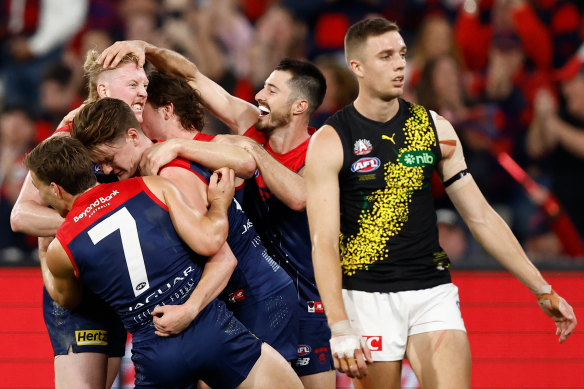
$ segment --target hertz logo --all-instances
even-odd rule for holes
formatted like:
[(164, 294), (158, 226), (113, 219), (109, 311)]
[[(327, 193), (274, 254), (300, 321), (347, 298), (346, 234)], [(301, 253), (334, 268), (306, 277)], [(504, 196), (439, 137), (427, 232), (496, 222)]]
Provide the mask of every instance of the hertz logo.
[(89, 345), (93, 345), (108, 346), (108, 336), (107, 331), (103, 330), (86, 330), (82, 331), (75, 331), (75, 337), (77, 345), (82, 346)]

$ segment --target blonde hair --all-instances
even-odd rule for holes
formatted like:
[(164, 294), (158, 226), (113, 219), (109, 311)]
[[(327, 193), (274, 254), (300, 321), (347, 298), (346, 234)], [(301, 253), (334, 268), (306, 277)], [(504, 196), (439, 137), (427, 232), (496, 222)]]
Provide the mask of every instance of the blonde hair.
[[(113, 70), (112, 68), (103, 68), (103, 65), (98, 63), (99, 53), (95, 50), (88, 50), (86, 58), (83, 68), (87, 80), (88, 96), (85, 103), (97, 101), (99, 97), (97, 89), (97, 82), (99, 75), (105, 72)], [(138, 57), (131, 53), (124, 56), (116, 67), (117, 68), (128, 63), (132, 63), (138, 64)]]

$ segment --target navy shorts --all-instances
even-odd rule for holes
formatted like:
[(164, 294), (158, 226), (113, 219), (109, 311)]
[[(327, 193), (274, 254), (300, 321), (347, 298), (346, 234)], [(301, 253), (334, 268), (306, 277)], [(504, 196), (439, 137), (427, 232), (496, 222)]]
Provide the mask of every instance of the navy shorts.
[(159, 337), (155, 335), (153, 325), (143, 330), (144, 335), (136, 335), (133, 340), (132, 357), (135, 368), (135, 388), (186, 388), (201, 380), (213, 388), (233, 388), (241, 384), (246, 378), (261, 354), (261, 341), (254, 336), (235, 318), (222, 301), (214, 300), (198, 315), (191, 325), (178, 335), (169, 337)]
[(55, 356), (68, 354), (70, 347), (74, 353), (83, 353), (88, 352), (105, 354), (109, 357), (122, 357), (125, 352), (127, 333), (122, 322), (112, 309), (88, 290), (84, 290), (84, 296), (80, 305), (72, 311), (66, 309), (57, 304), (50, 296), (47, 290), (43, 287), (43, 315)]
[(298, 376), (304, 376), (332, 370), (334, 367), (329, 341), (331, 334), (330, 329), (325, 319), (319, 318), (315, 320), (301, 319), (299, 323), (299, 343), (297, 351), (297, 358), (291, 364)]
[(289, 283), (288, 285), (276, 293), (259, 301), (252, 297), (248, 297), (240, 301), (234, 302), (228, 302), (227, 306), (234, 314), (237, 319), (242, 323), (257, 337), (271, 346), (276, 350), (288, 361), (296, 359), (298, 340), (298, 328), (297, 291), (293, 284)]

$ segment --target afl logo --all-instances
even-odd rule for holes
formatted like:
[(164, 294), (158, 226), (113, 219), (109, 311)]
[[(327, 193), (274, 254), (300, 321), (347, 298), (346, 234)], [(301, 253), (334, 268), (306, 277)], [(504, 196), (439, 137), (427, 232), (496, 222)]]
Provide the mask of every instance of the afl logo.
[(146, 282), (142, 282), (138, 284), (135, 288), (137, 290), (141, 290), (146, 286)]
[(297, 349), (297, 353), (299, 357), (301, 357), (310, 354), (311, 350), (310, 346), (306, 345), (299, 345)]
[(380, 166), (380, 160), (375, 157), (364, 157), (366, 158), (361, 158), (352, 164), (351, 169), (352, 172), (362, 173), (366, 173), (371, 172), (377, 170)]

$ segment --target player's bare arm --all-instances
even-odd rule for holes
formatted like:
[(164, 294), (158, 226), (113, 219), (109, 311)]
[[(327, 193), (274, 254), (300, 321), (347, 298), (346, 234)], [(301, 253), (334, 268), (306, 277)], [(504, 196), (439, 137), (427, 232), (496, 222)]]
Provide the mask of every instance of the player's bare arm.
[(298, 173), (294, 172), (278, 161), (260, 144), (254, 140), (246, 136), (226, 135), (220, 135), (216, 137), (218, 142), (229, 142), (242, 148), (252, 155), (266, 185), (274, 195), (290, 208), (296, 211), (304, 211), (306, 207), (306, 190), (303, 175), (303, 169)]
[(103, 51), (98, 61), (105, 67), (115, 67), (125, 54), (134, 53), (139, 59), (139, 63), (142, 67), (146, 59), (159, 70), (175, 77), (186, 79), (191, 87), (199, 91), (204, 104), (212, 114), (222, 121), (236, 134), (242, 134), (257, 121), (259, 114), (259, 109), (255, 106), (230, 94), (218, 84), (200, 72), (197, 66), (180, 54), (173, 51), (155, 46), (143, 41), (119, 41)]
[[(446, 188), (446, 192), (471, 231), (473, 235), (489, 254), (499, 262), (536, 295), (545, 313), (552, 318), (556, 324), (560, 342), (564, 342), (573, 331), (577, 322), (571, 306), (562, 298), (555, 293), (526, 255), (523, 249), (503, 219), (493, 210), (484, 197), (470, 174), (462, 176)], [(461, 144), (452, 126), (446, 119), (439, 117), (436, 123), (439, 138), (443, 152), (443, 159), (438, 167), (438, 171), (443, 181), (449, 180), (464, 171), (466, 167)]]
[(353, 377), (361, 377), (367, 374), (366, 360), (372, 361), (370, 351), (360, 342), (360, 336), (350, 327), (342, 296), (342, 277), (339, 254), (340, 212), (338, 175), (343, 163), (342, 145), (338, 136), (331, 126), (325, 125), (313, 135), (307, 153), (304, 175), (307, 191), (307, 209), (312, 245), (312, 256), (317, 286), (324, 305), (328, 321), (331, 328), (331, 348), (336, 369)]
[(46, 268), (49, 270), (46, 275), (48, 279), (45, 285), (52, 298), (60, 305), (69, 310), (73, 309), (81, 302), (82, 296), (82, 289), (81, 284), (76, 275), (72, 264), (66, 252), (60, 242), (54, 238), (47, 251), (46, 256)]
[(156, 334), (160, 336), (165, 337), (178, 334), (184, 330), (197, 316), (227, 285), (230, 276), (234, 270), (237, 264), (237, 260), (231, 251), (228, 244), (224, 244), (218, 253), (213, 256), (207, 261), (199, 283), (187, 301), (181, 305), (173, 305), (157, 306), (152, 312), (153, 320), (156, 330)]
[(54, 209), (48, 207), (42, 200), (39, 195), (38, 191), (34, 186), (29, 172), (25, 179), (19, 195), (10, 216), (11, 227), (13, 231), (35, 236), (54, 236), (57, 230), (64, 220)]
[[(10, 220), (12, 230), (34, 236), (54, 236), (64, 219), (53, 209), (49, 208), (46, 203), (42, 200), (36, 187), (34, 185), (30, 173), (28, 173), (22, 186), (18, 198), (11, 211)], [(60, 132), (51, 136), (70, 136), (65, 132)]]
[[(182, 191), (173, 184), (183, 180), (174, 178), (186, 175), (189, 179), (193, 175), (182, 168), (165, 168), (162, 176), (171, 181), (163, 184), (159, 177), (145, 177), (144, 179), (148, 186), (157, 186), (162, 185), (159, 189), (169, 209), (169, 213), (177, 231), (185, 241), (193, 250), (201, 255), (208, 256), (215, 254), (225, 242), (228, 230), (227, 210), (233, 196), (233, 183), (229, 171), (225, 173), (224, 181), (220, 184), (225, 187), (222, 194), (215, 195), (208, 211), (203, 203), (197, 207), (184, 196), (187, 191)], [(211, 177), (216, 186), (217, 173), (215, 178)], [(191, 192), (195, 192), (195, 188), (191, 188)]]
[[(157, 335), (162, 336), (168, 336), (179, 333), (190, 324), (201, 310), (209, 304), (225, 287), (236, 265), (237, 261), (224, 239), (219, 251), (209, 258), (206, 263), (200, 280), (190, 297), (185, 303), (179, 306), (169, 306), (159, 307), (152, 313)], [(207, 199), (213, 203), (217, 201), (224, 202), (215, 198), (226, 197), (222, 194), (217, 192), (229, 192), (229, 200), (226, 207), (231, 203), (234, 190), (233, 186), (234, 174), (232, 170), (225, 168), (211, 176), (209, 186), (209, 194), (204, 193), (207, 189), (203, 183), (191, 173), (181, 168), (171, 167), (163, 169), (163, 173), (169, 180), (175, 180), (180, 186), (176, 186), (167, 181), (168, 188), (163, 188), (161, 193), (171, 213), (171, 218), (178, 234), (195, 251), (194, 247), (189, 243), (195, 235), (203, 235), (205, 231), (193, 230), (194, 226), (183, 224), (185, 218), (183, 213), (178, 212), (173, 216), (171, 209), (173, 200), (184, 197), (186, 206), (195, 210), (194, 212), (205, 212)], [(145, 177), (148, 186), (152, 186), (151, 180), (160, 181), (162, 177)], [(187, 193), (186, 198), (182, 193)]]
[(166, 141), (154, 144), (150, 149), (143, 154), (140, 164), (140, 170), (143, 175), (155, 175), (162, 167), (176, 158), (181, 157), (198, 163), (210, 169), (215, 170), (223, 167), (227, 167), (233, 169), (238, 177), (245, 179), (252, 177), (256, 169), (256, 164), (254, 158), (246, 151), (229, 143), (217, 142), (204, 142), (188, 139), (173, 138)]

